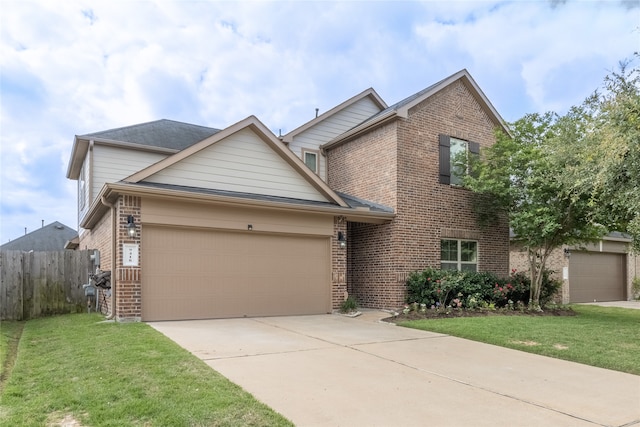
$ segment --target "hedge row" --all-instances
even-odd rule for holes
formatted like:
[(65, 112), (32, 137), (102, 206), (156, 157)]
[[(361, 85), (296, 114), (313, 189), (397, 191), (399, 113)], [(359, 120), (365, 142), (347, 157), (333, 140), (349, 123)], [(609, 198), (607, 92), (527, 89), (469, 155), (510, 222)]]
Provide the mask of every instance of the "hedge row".
[[(529, 306), (530, 280), (527, 274), (513, 270), (508, 278), (500, 278), (492, 273), (484, 272), (468, 272), (428, 268), (423, 271), (411, 273), (407, 281), (408, 294), (407, 303), (425, 304), (429, 307), (439, 307), (468, 308)], [(545, 270), (543, 274), (543, 281), (540, 300), (540, 305), (544, 306), (550, 302), (562, 284), (551, 278), (552, 271)]]

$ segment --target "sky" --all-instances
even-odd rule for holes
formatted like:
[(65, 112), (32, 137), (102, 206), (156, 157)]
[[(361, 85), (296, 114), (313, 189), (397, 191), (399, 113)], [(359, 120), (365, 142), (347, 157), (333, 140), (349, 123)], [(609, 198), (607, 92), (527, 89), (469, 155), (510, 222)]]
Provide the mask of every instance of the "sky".
[(270, 2), (156, 1), (0, 0), (0, 243), (8, 242), (55, 220), (77, 229), (77, 182), (65, 178), (74, 136), (161, 119), (169, 119), (222, 129), (253, 114), (276, 134), (289, 132), (314, 117), (316, 107), (321, 113), (372, 86), (389, 106), (466, 67), (503, 119), (513, 122), (527, 113), (553, 111), (564, 113), (600, 87), (605, 76), (640, 49), (640, 0), (425, 1)]

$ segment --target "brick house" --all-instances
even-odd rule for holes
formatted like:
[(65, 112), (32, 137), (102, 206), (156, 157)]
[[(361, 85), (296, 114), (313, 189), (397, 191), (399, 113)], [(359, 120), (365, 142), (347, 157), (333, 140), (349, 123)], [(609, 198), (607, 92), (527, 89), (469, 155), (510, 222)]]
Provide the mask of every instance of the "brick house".
[(279, 138), (253, 116), (222, 130), (165, 120), (76, 136), (66, 177), (78, 181), (79, 247), (100, 250), (101, 270), (112, 270), (112, 288), (103, 311), (118, 319), (159, 320), (326, 313), (335, 310), (350, 293), (365, 307), (394, 308), (405, 302), (404, 280), (410, 271), (430, 266), (508, 273), (508, 227), (506, 223), (480, 230), (476, 225), (469, 192), (456, 185), (458, 174), (450, 159), (460, 151), (477, 152), (479, 148), (493, 143), (493, 132), (503, 121), (465, 69), (390, 107), (370, 88)]
[(328, 157), (328, 184), (335, 190), (393, 207), (396, 217), (383, 225), (348, 222), (348, 290), (366, 306), (382, 308), (399, 306), (405, 299), (405, 283), (408, 273), (429, 266), (487, 271), (503, 276), (508, 273), (508, 225), (506, 220), (485, 229), (478, 228), (472, 209), (470, 192), (459, 186), (451, 164), (452, 153), (463, 149), (476, 153), (494, 142), (494, 129), (503, 126), (503, 121), (465, 69), (390, 107), (322, 146)]
[[(562, 286), (557, 297), (559, 304), (575, 303), (632, 300), (640, 297), (633, 288), (633, 279), (640, 277), (640, 256), (630, 251), (631, 238), (623, 233), (614, 232), (604, 236), (599, 242), (573, 246), (565, 245), (552, 251), (547, 262), (547, 268), (554, 272), (553, 277), (561, 282)], [(510, 250), (510, 268), (520, 271), (530, 271), (526, 251), (513, 235)]]

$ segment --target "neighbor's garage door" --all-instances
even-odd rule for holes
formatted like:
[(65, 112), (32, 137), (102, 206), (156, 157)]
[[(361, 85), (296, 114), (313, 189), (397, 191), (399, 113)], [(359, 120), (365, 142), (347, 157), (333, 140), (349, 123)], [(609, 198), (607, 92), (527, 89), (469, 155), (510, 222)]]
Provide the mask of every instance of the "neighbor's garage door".
[(625, 300), (625, 255), (621, 254), (590, 252), (580, 252), (576, 251), (571, 253), (569, 268), (570, 288), (570, 302), (614, 301)]
[(259, 234), (252, 232), (232, 232), (149, 226), (145, 226), (141, 251), (143, 272), (142, 283), (142, 317), (144, 321), (164, 320), (218, 318), (326, 313), (331, 311), (330, 288), (330, 256), (329, 237), (302, 237), (287, 235)]

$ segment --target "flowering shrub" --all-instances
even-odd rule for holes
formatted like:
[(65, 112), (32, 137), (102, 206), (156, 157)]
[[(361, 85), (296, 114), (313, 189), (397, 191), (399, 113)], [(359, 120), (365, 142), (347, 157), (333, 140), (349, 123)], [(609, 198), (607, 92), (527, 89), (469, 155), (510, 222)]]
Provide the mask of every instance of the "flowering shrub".
[[(508, 278), (500, 278), (489, 272), (464, 272), (452, 270), (443, 270), (428, 268), (423, 271), (410, 273), (406, 283), (408, 292), (408, 302), (435, 308), (443, 307), (460, 308), (466, 307), (472, 309), (491, 307), (505, 307), (513, 309), (526, 306), (529, 300), (530, 279), (526, 273), (513, 270)], [(543, 282), (541, 296), (541, 305), (549, 303), (559, 288), (560, 283), (550, 278), (551, 271), (546, 270), (543, 275)]]

